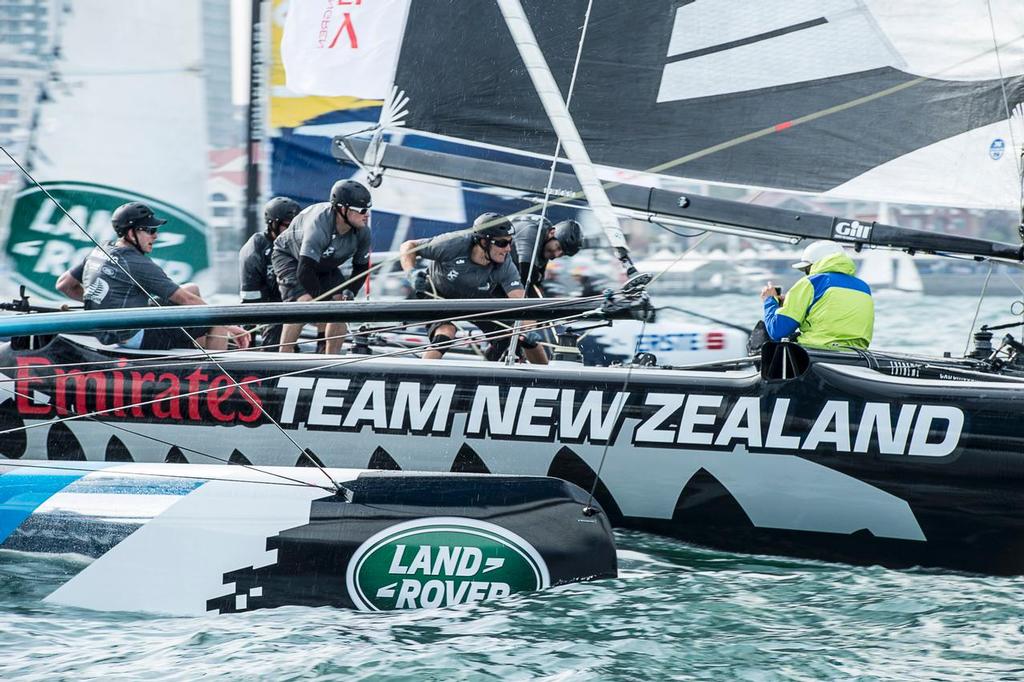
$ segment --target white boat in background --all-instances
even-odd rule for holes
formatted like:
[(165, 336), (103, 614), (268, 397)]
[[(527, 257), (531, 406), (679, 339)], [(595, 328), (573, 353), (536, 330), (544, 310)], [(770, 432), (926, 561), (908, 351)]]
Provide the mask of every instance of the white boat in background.
[(654, 275), (654, 279), (649, 286), (649, 291), (656, 296), (707, 296), (725, 293), (738, 293), (749, 292), (750, 288), (743, 273), (732, 260), (706, 256), (702, 254), (689, 254), (680, 259), (680, 253), (665, 249), (656, 252), (651, 256), (635, 263), (639, 270)]
[(858, 276), (868, 284), (872, 290), (893, 290), (903, 292), (920, 293), (924, 291), (922, 280), (912, 257), (905, 253), (886, 250), (869, 250), (859, 254)]

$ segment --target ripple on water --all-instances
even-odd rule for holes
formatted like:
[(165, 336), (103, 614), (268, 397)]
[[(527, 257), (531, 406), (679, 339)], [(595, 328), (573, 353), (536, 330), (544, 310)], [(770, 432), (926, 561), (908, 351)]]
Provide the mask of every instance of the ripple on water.
[(82, 675), (191, 680), (199, 673), (237, 679), (255, 676), (367, 679), (447, 678), (456, 673), (481, 679), (646, 679), (668, 676), (749, 680), (912, 677), (1013, 676), (1022, 672), (1018, 653), (1024, 649), (1019, 602), (1024, 580), (917, 571), (899, 571), (716, 552), (636, 532), (620, 532), (620, 578), (517, 596), (498, 604), (476, 604), (432, 612), (365, 614), (326, 608), (293, 607), (216, 617), (166, 618), (120, 613), (99, 613), (52, 606), (40, 601), (40, 585), (69, 571), (68, 559), (0, 556), (0, 628), (5, 634), (4, 677), (69, 678)]

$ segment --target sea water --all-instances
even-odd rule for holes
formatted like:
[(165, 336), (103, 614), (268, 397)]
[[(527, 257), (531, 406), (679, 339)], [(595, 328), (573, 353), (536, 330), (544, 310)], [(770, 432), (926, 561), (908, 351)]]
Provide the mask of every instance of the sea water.
[[(617, 532), (620, 578), (513, 596), (502, 601), (430, 611), (366, 614), (330, 608), (294, 607), (204, 618), (166, 618), (130, 613), (100, 613), (51, 605), (41, 601), (56, 578), (79, 570), (74, 557), (35, 558), (0, 552), (0, 677), (49, 680), (101, 678), (191, 680), (205, 675), (217, 678), (422, 680), (467, 678), (484, 680), (667, 679), (775, 680), (790, 679), (1024, 679), (1024, 578), (991, 577), (936, 570), (895, 570), (715, 551), (638, 532)], [(979, 301), (969, 297), (932, 298), (881, 292), (876, 298), (875, 347), (903, 351), (962, 354)], [(671, 303), (749, 326), (758, 319), (760, 306), (754, 295), (678, 300)], [(978, 324), (1014, 322), (1009, 299), (992, 297), (981, 303)]]

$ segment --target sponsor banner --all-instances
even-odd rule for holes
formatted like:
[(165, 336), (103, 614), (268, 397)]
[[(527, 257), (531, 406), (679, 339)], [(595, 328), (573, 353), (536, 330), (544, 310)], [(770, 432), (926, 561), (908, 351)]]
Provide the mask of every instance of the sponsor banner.
[(385, 97), (391, 89), (410, 0), (306, 0), (291, 3), (288, 10), (281, 50), (289, 89), (295, 92), (312, 95), (333, 96), (345, 95), (372, 99)]
[(341, 111), (342, 117), (355, 110), (360, 121), (376, 121), (377, 115), (375, 108), (380, 106), (380, 102), (375, 100), (365, 100), (352, 96), (332, 97), (309, 96), (292, 91), (286, 86), (286, 74), (282, 56), (282, 43), (289, 5), (288, 0), (272, 0), (271, 9), (269, 51), (269, 124), (271, 128), (284, 129), (294, 129), (310, 121), (326, 116), (334, 123), (340, 123), (333, 116)]
[[(158, 216), (168, 221), (161, 227), (152, 254), (153, 260), (162, 267), (171, 279), (180, 284), (187, 282), (209, 267), (209, 254), (204, 224), (195, 216), (176, 206), (126, 189), (81, 182), (42, 182), (45, 192), (37, 187), (28, 188), (16, 196), (5, 252), (13, 266), (17, 280), (26, 285), (34, 295), (48, 299), (62, 298), (54, 288), (58, 277), (83, 259), (95, 246), (94, 240), (105, 244), (115, 238), (109, 215), (120, 205), (133, 201), (142, 201), (148, 204)], [(67, 215), (48, 197), (46, 191), (67, 211)], [(89, 233), (84, 235), (79, 225)]]
[(743, 395), (741, 390), (727, 392), (643, 390), (622, 391), (613, 386), (567, 387), (564, 382), (523, 385), (464, 377), (447, 381), (415, 376), (380, 379), (363, 376), (268, 375), (268, 369), (232, 372), (239, 385), (218, 370), (201, 366), (184, 370), (127, 367), (123, 362), (113, 369), (68, 370), (41, 356), (18, 356), (14, 380), (6, 382), (19, 418), (40, 420), (97, 412), (102, 420), (186, 424), (218, 424), (256, 427), (266, 422), (262, 407), (285, 429), (295, 430), (400, 435), (573, 444), (630, 444), (634, 447), (769, 452), (872, 454), (940, 458), (957, 452), (965, 424), (965, 410), (936, 400), (843, 400), (812, 396), (798, 398)]
[(357, 549), (348, 565), (346, 583), (350, 597), (357, 608), (366, 611), (443, 607), (476, 601), (501, 598), (515, 592), (532, 591), (549, 587), (551, 582), (547, 566), (539, 552), (520, 536), (502, 527), (476, 519), (439, 517), (419, 519), (391, 526), (368, 539)]

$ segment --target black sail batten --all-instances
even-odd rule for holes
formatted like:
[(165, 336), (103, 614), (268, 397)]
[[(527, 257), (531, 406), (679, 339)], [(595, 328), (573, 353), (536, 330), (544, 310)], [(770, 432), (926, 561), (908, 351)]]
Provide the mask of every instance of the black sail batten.
[[(787, 210), (622, 183), (608, 186), (606, 192), (613, 206), (639, 212), (804, 239), (831, 239), (848, 243), (856, 247), (867, 246), (894, 248), (917, 252), (937, 252), (1024, 262), (1024, 246), (877, 223), (864, 223), (852, 218), (816, 213)], [(406, 147), (387, 145), (380, 165), (384, 168), (506, 188), (541, 195), (548, 193), (556, 197), (574, 199), (582, 197), (580, 185), (571, 173), (557, 172), (549, 183), (549, 170), (527, 166)], [(348, 144), (358, 155), (366, 151), (366, 141), (336, 137), (332, 146), (333, 155), (341, 161), (347, 159), (340, 145)]]
[(542, 303), (534, 299), (463, 299), (465, 300), (369, 302), (312, 302), (296, 305), (289, 303), (258, 303), (228, 306), (176, 306), (32, 314), (0, 318), (0, 336), (64, 333), (140, 328), (170, 328), (232, 324), (261, 324), (335, 322), (424, 322), (470, 316), (509, 320), (546, 320), (592, 315), (600, 319), (631, 319), (633, 315), (629, 304), (603, 305), (592, 301), (568, 299), (545, 299)]

